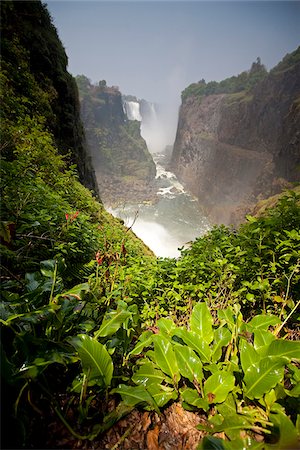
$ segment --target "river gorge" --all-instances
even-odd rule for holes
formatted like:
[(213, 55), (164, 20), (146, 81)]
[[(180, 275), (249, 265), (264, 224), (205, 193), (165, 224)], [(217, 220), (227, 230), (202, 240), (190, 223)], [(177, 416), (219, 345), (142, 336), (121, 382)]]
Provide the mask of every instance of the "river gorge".
[(115, 216), (123, 220), (126, 226), (131, 228), (136, 235), (159, 257), (178, 257), (181, 249), (189, 245), (189, 242), (202, 235), (211, 227), (208, 219), (202, 210), (199, 201), (188, 192), (178, 180), (174, 173), (167, 169), (170, 156), (166, 151), (167, 147), (167, 141), (164, 132), (164, 124), (160, 119), (159, 108), (155, 105), (142, 100), (141, 104), (137, 101), (125, 101), (124, 109), (129, 120), (136, 120), (141, 122), (141, 135), (145, 140), (154, 160), (156, 167), (156, 174), (154, 185), (157, 200), (151, 201), (124, 202), (117, 206), (105, 205), (106, 209)]

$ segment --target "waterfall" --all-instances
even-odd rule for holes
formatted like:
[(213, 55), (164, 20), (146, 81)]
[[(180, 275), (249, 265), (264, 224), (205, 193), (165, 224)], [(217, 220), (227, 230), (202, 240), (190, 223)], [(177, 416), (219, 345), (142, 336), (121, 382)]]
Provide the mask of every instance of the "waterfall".
[(123, 96), (123, 108), (128, 120), (136, 120), (141, 122), (141, 135), (146, 142), (149, 152), (153, 154), (158, 153), (163, 153), (166, 151), (166, 147), (172, 145), (174, 141), (174, 130), (176, 130), (176, 126), (174, 124), (170, 124), (169, 116), (172, 116), (165, 106), (156, 104), (143, 99), (139, 99), (133, 96)]
[(133, 120), (142, 121), (142, 117), (140, 113), (140, 106), (139, 102), (131, 101), (125, 101), (124, 103), (126, 115), (129, 120)]
[(160, 111), (157, 105), (153, 103), (142, 100), (141, 107), (142, 122), (141, 125), (141, 134), (147, 143), (148, 148), (151, 153), (160, 153), (164, 151), (165, 147), (168, 143), (165, 138), (164, 126), (164, 122), (160, 116)]

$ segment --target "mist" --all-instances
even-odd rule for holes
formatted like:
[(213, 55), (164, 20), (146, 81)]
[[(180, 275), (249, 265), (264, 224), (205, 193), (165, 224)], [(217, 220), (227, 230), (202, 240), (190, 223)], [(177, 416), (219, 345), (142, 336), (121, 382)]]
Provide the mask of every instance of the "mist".
[(170, 103), (168, 104), (162, 104), (154, 105), (155, 109), (155, 114), (141, 122), (141, 135), (145, 140), (150, 153), (163, 153), (170, 152), (170, 148), (165, 148), (168, 147), (173, 146), (175, 140), (177, 128), (179, 105)]
[(207, 82), (212, 80), (219, 81), (248, 69), (258, 56), (269, 70), (273, 67), (288, 53), (294, 50), (299, 44), (300, 35), (299, 28), (300, 3), (291, 1), (246, 2), (170, 1), (153, 2), (81, 1), (58, 1), (48, 0), (48, 7), (58, 32), (67, 52), (69, 61), (68, 69), (73, 75), (84, 74), (94, 82), (105, 79), (108, 85), (119, 86), (121, 92), (162, 105), (165, 124), (159, 133), (163, 143), (171, 143), (174, 139), (176, 117), (181, 100), (181, 92), (190, 84), (204, 78)]

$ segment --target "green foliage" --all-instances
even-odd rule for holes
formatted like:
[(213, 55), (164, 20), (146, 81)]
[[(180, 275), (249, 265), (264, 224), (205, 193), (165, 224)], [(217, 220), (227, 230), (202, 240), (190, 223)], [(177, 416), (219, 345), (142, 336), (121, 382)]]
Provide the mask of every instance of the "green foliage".
[[(251, 217), (237, 230), (221, 227), (215, 228), (183, 251), (179, 259), (156, 259), (136, 237), (105, 211), (103, 207), (78, 180), (73, 157), (65, 153), (69, 148), (73, 151), (68, 135), (77, 119), (70, 113), (74, 91), (65, 72), (66, 57), (62, 46), (57, 44), (55, 28), (49, 27), (49, 16), (45, 7), (38, 2), (3, 2), (2, 8), (4, 20), (2, 77), (2, 132), (0, 249), (1, 253), (1, 374), (3, 385), (5, 417), (14, 417), (7, 430), (20, 423), (20, 439), (9, 443), (18, 447), (39, 447), (37, 431), (44, 436), (40, 418), (53, 421), (51, 410), (55, 413), (69, 432), (78, 439), (93, 439), (136, 406), (159, 412), (172, 401), (181, 401), (186, 408), (200, 413), (207, 419), (203, 428), (208, 435), (200, 445), (204, 448), (282, 448), (296, 441), (300, 370), (299, 342), (293, 340), (298, 334), (300, 282), (299, 195), (290, 191), (265, 217)], [(138, 123), (122, 123), (118, 133), (136, 149), (138, 138)], [(102, 109), (106, 88), (103, 83), (93, 100)], [(90, 81), (80, 76), (82, 96), (90, 96)], [(123, 398), (115, 410), (107, 414), (109, 399)], [(251, 69), (253, 79), (262, 71), (258, 60)], [(25, 26), (12, 34), (18, 18)], [(28, 36), (34, 34), (35, 44), (29, 49)], [(214, 433), (224, 433), (225, 440), (216, 439)], [(254, 440), (258, 433), (265, 443), (259, 444)], [(103, 143), (109, 134), (99, 131)], [(64, 102), (69, 112), (59, 110)], [(129, 163), (130, 170), (138, 169)], [(107, 159), (111, 148), (107, 146)]]
[(267, 70), (257, 57), (257, 61), (252, 64), (251, 69), (247, 72), (245, 71), (236, 76), (231, 77), (221, 81), (222, 82), (211, 81), (207, 83), (203, 79), (197, 83), (194, 83), (188, 86), (182, 93), (182, 98), (183, 100), (191, 96), (201, 97), (216, 94), (224, 94), (222, 93), (231, 94), (243, 91), (248, 91), (267, 76)]
[(279, 64), (272, 69), (270, 73), (275, 75), (291, 69), (294, 65), (299, 63), (300, 61), (300, 47), (298, 47), (295, 51), (289, 54), (285, 55), (285, 56)]
[(84, 75), (76, 76), (76, 78), (81, 100), (81, 113), (86, 132), (87, 139), (91, 148), (96, 156), (95, 159), (98, 172), (104, 174), (116, 177), (115, 183), (121, 183), (125, 181), (128, 176), (139, 180), (148, 181), (154, 178), (155, 174), (155, 165), (145, 143), (140, 134), (140, 123), (136, 121), (131, 121), (127, 120), (123, 110), (122, 98), (121, 94), (116, 88), (106, 86), (105, 80), (100, 81), (97, 85), (93, 85)]
[[(263, 346), (257, 346), (257, 338), (262, 332), (261, 324), (263, 319), (246, 323), (236, 305), (219, 312), (219, 317), (214, 320), (205, 303), (196, 303), (187, 327), (195, 330), (190, 332), (184, 327), (178, 327), (173, 323), (163, 321), (159, 331), (144, 340), (149, 349), (142, 359), (137, 360), (132, 380), (138, 387), (138, 395), (134, 396), (136, 387), (120, 385), (114, 392), (119, 393), (124, 404), (132, 406), (146, 402), (149, 409), (156, 409), (168, 401), (180, 398), (188, 409), (199, 409), (206, 413), (206, 424), (198, 426), (210, 434), (223, 432), (227, 438), (224, 443), (215, 440), (216, 448), (238, 447), (249, 448), (255, 443), (255, 434), (259, 432), (267, 440), (278, 440), (279, 445), (295, 444), (297, 437), (295, 423), (286, 416), (291, 412), (284, 409), (283, 400), (299, 394), (294, 390), (295, 383), (287, 387), (287, 380), (291, 373), (296, 370), (300, 360), (300, 342), (276, 338), (276, 329), (269, 330), (273, 320), (266, 323), (264, 333), (272, 339), (266, 339)], [(204, 355), (200, 346), (195, 345), (196, 337), (202, 340), (207, 328), (207, 320), (212, 337), (207, 338), (209, 351)], [(214, 350), (218, 348), (221, 329), (226, 330), (229, 338), (222, 342), (222, 351), (214, 359)], [(139, 343), (130, 355), (137, 355), (142, 349)], [(169, 394), (161, 402), (163, 391)], [(223, 322), (223, 317), (231, 318), (230, 322)], [(202, 447), (207, 449), (207, 441), (203, 441)], [(289, 430), (289, 434), (284, 431), (285, 423)], [(189, 333), (194, 333), (191, 338), (185, 338)], [(279, 438), (276, 432), (279, 427)]]
[[(258, 218), (248, 217), (248, 221), (237, 230), (231, 230), (223, 226), (214, 228), (205, 236), (195, 240), (190, 249), (183, 251), (179, 260), (171, 260), (157, 261), (160, 278), (151, 288), (154, 297), (159, 300), (157, 307), (160, 315), (172, 315), (179, 320), (184, 320), (183, 312), (188, 313), (191, 303), (204, 299), (210, 310), (218, 310), (237, 303), (241, 304), (242, 312), (250, 318), (252, 314), (274, 314), (281, 319), (286, 318), (293, 309), (299, 296), (299, 258), (300, 254), (299, 237), (300, 210), (299, 205), (299, 195), (291, 192), (280, 199), (278, 205), (266, 216)], [(151, 319), (145, 307), (142, 315), (146, 319)], [(297, 316), (293, 313), (289, 320), (293, 322)]]

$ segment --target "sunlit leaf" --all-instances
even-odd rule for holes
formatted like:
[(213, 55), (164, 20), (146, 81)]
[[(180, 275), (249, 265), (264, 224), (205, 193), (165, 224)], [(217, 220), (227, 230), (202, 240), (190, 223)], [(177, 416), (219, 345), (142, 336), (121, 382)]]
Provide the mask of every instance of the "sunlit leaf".
[(183, 400), (187, 403), (200, 409), (202, 409), (206, 411), (209, 409), (209, 404), (207, 400), (201, 397), (200, 396), (196, 389), (186, 388), (180, 391)]
[(172, 333), (176, 328), (175, 324), (174, 323), (171, 319), (164, 318), (160, 318), (157, 322), (157, 325), (161, 333), (171, 336), (174, 333)]
[(228, 328), (224, 327), (220, 327), (215, 330), (214, 335), (214, 344), (212, 349), (213, 351), (212, 360), (213, 362), (217, 362), (221, 357), (222, 353), (222, 348), (228, 345), (230, 341), (232, 336)]
[(253, 345), (249, 344), (245, 339), (242, 339), (239, 344), (239, 348), (241, 361), (242, 368), (245, 374), (248, 369), (251, 366), (256, 363), (260, 360), (260, 356), (259, 355), (254, 348)]
[(184, 346), (179, 344), (175, 344), (174, 349), (179, 369), (181, 375), (187, 378), (193, 383), (195, 379), (199, 383), (201, 383), (203, 378), (202, 364), (200, 359), (194, 351), (194, 350), (187, 346)]
[(284, 370), (284, 365), (288, 362), (287, 358), (270, 356), (262, 359), (257, 363), (250, 366), (246, 372), (244, 377), (245, 389), (245, 395), (250, 399), (263, 397), (262, 396), (276, 386), (283, 378)]
[(150, 386), (149, 385), (154, 383), (159, 385), (160, 384), (165, 380), (166, 380), (166, 375), (160, 370), (156, 368), (155, 367), (153, 363), (149, 361), (149, 362), (142, 364), (132, 377), (132, 380), (137, 384), (142, 384), (146, 386)]
[(187, 330), (182, 328), (177, 330), (176, 331), (176, 336), (180, 337), (184, 342), (186, 344), (191, 348), (197, 352), (202, 362), (209, 362), (211, 357), (212, 352), (208, 344), (203, 339), (202, 340), (198, 334), (191, 331), (187, 331)]
[(267, 356), (269, 347), (270, 343), (276, 339), (274, 335), (269, 331), (266, 331), (262, 329), (259, 329), (254, 332), (254, 347), (257, 352), (262, 356), (260, 357)]
[(180, 373), (178, 367), (177, 362), (173, 348), (171, 342), (166, 338), (160, 335), (154, 335), (153, 337), (154, 347), (154, 351), (156, 362), (160, 369), (172, 378), (173, 382), (176, 384), (180, 381)]
[(75, 286), (69, 290), (58, 295), (57, 297), (62, 296), (71, 296), (82, 297), (82, 293), (85, 292), (83, 293), (89, 292), (90, 288), (90, 287), (89, 283), (83, 283)]
[(109, 336), (117, 332), (118, 330), (121, 326), (131, 314), (130, 312), (122, 309), (123, 310), (112, 311), (106, 314), (101, 325), (100, 329), (94, 333), (94, 338)]
[(129, 386), (124, 384), (120, 384), (119, 386), (111, 391), (111, 393), (116, 393), (120, 394), (124, 403), (129, 406), (145, 405), (145, 404), (149, 405), (155, 409), (159, 413), (158, 407), (155, 403), (154, 399), (152, 397), (143, 385), (135, 386)]
[(258, 329), (264, 330), (268, 330), (269, 326), (273, 326), (279, 324), (277, 323), (281, 323), (281, 320), (276, 316), (272, 315), (268, 315), (262, 314), (263, 315), (258, 315), (252, 318), (250, 322), (247, 324), (247, 328), (248, 327), (254, 331)]
[(224, 401), (229, 393), (233, 390), (235, 383), (235, 377), (231, 374), (224, 371), (220, 371), (215, 373), (208, 378), (204, 384), (204, 392), (205, 396), (209, 403), (220, 403)]
[(209, 345), (212, 341), (214, 336), (213, 327), (212, 329), (213, 320), (209, 308), (205, 302), (200, 302), (195, 305), (191, 316), (190, 323), (191, 331), (197, 334)]
[(138, 355), (142, 352), (144, 348), (152, 344), (153, 334), (153, 333), (149, 331), (145, 331), (140, 335), (139, 339), (136, 344), (134, 348), (128, 353), (127, 358), (128, 358), (133, 355)]
[(291, 420), (284, 412), (279, 411), (276, 413), (270, 413), (270, 421), (273, 423), (273, 427), (271, 428), (272, 434), (276, 436), (277, 441), (274, 447), (276, 450), (285, 449), (294, 449), (298, 448), (298, 444), (299, 444), (297, 432), (296, 428)]
[(176, 400), (178, 396), (178, 395), (175, 389), (167, 386), (160, 385), (154, 384), (150, 384), (152, 385), (147, 386), (147, 390), (151, 395), (158, 407), (162, 407), (166, 405), (170, 400)]
[(105, 386), (109, 386), (111, 382), (113, 371), (113, 363), (111, 357), (105, 347), (94, 338), (87, 335), (82, 334), (70, 339), (71, 344), (75, 347), (79, 355), (81, 361), (83, 372), (88, 378), (90, 380), (98, 378), (102, 381)]
[(300, 360), (300, 341), (292, 341), (281, 339), (275, 339), (277, 340), (273, 340), (269, 346), (268, 351), (268, 355), (271, 356), (284, 356), (292, 360), (293, 359)]

